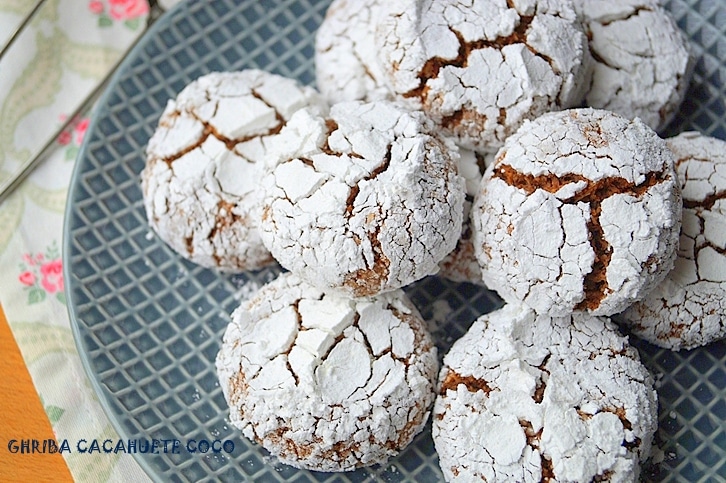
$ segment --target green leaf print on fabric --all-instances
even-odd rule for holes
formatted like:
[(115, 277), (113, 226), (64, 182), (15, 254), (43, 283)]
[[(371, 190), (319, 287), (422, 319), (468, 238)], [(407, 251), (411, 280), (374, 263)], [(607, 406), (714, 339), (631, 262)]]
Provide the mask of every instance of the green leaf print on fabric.
[(0, 231), (0, 253), (4, 252), (13, 236), (17, 231), (17, 229), (20, 224), (25, 205), (24, 197), (17, 192), (6, 199), (0, 206), (0, 226), (3, 227)]
[(47, 413), (51, 425), (55, 424), (62, 416), (65, 410), (57, 406), (51, 405), (45, 407), (46, 415)]
[(64, 213), (68, 190), (67, 188), (52, 190), (46, 189), (27, 180), (21, 189), (25, 196), (38, 206), (46, 210), (60, 214)]
[(63, 66), (77, 73), (83, 77), (95, 79), (101, 79), (120, 56), (121, 52), (117, 49), (74, 42), (66, 36), (61, 30), (56, 32), (55, 37), (59, 43), (60, 48), (58, 52)]
[(113, 21), (111, 19), (108, 15), (103, 14), (99, 16), (98, 21), (98, 26), (102, 28), (105, 27), (109, 27), (113, 25)]
[(70, 328), (50, 324), (41, 322), (11, 322), (10, 324), (19, 347), (22, 347), (22, 353), (28, 367), (43, 357), (51, 353), (65, 353), (72, 354), (77, 352), (73, 336)]
[(137, 30), (141, 25), (141, 21), (138, 17), (133, 19), (127, 20), (123, 24), (131, 30)]
[(71, 146), (67, 148), (66, 149), (64, 159), (67, 161), (71, 161), (76, 159), (80, 150), (81, 149), (77, 146)]
[(16, 130), (19, 123), (32, 110), (51, 104), (54, 98), (61, 89), (61, 81), (62, 72), (60, 58), (56, 53), (57, 43), (56, 37), (46, 37), (40, 32), (36, 34), (37, 51), (35, 57), (31, 60), (11, 88), (0, 109), (0, 166), (10, 156), (22, 159), (29, 157), (27, 150), (17, 150), (14, 144)]
[(59, 421), (62, 416), (65, 412), (63, 408), (53, 405), (46, 405), (42, 395), (39, 394), (39, 398), (42, 405), (45, 411), (52, 426), (58, 421)]
[(0, 0), (0, 11), (23, 15), (30, 11), (32, 4), (26, 0)]
[(135, 31), (141, 26), (141, 19), (149, 15), (149, 6), (147, 0), (112, 0), (107, 4), (99, 0), (89, 0), (88, 7), (90, 12), (98, 16), (98, 27), (111, 27), (115, 21), (119, 22), (123, 22), (124, 26), (130, 30)]
[(50, 295), (54, 296), (57, 300), (65, 305), (65, 296), (57, 297), (64, 292), (63, 267), (57, 243), (55, 239), (44, 253), (29, 253), (23, 254), (19, 267), (18, 281), (24, 288), (28, 295), (27, 303), (30, 305), (42, 302)]
[(44, 301), (46, 297), (46, 292), (40, 288), (34, 287), (28, 291), (28, 304), (31, 305)]

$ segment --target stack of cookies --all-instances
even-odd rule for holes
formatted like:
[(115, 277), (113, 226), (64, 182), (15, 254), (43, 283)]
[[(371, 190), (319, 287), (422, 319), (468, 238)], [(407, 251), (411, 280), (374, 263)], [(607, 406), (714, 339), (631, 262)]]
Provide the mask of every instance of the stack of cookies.
[[(725, 336), (726, 244), (724, 142), (691, 132), (665, 141), (657, 133), (672, 119), (684, 95), (693, 65), (687, 42), (666, 12), (653, 0), (405, 0), (398, 2), (334, 0), (316, 37), (317, 90), (260, 70), (208, 74), (190, 84), (168, 105), (148, 146), (142, 184), (149, 225), (174, 249), (197, 264), (227, 272), (254, 270), (275, 262), (288, 270), (234, 310), (216, 364), (232, 424), (288, 465), (320, 471), (345, 471), (384, 462), (411, 442), (432, 413), (434, 441), (446, 480), (527, 481), (636, 481), (657, 426), (657, 400), (652, 378), (610, 317), (650, 341), (674, 349), (695, 347)], [(435, 275), (486, 286), (505, 299), (505, 307), (480, 317), (439, 363), (435, 346), (420, 314), (401, 289), (425, 277)]]

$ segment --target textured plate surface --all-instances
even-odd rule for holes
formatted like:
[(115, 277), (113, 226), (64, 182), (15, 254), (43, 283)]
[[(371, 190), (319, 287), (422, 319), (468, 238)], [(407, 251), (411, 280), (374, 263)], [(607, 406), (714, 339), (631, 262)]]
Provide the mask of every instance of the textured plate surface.
[[(260, 447), (242, 438), (226, 421), (227, 410), (214, 370), (214, 361), (229, 314), (250, 286), (260, 285), (276, 276), (274, 268), (240, 276), (221, 276), (180, 259), (149, 231), (142, 204), (138, 176), (144, 165), (143, 150), (168, 99), (172, 98), (188, 83), (206, 72), (256, 67), (313, 84), (313, 38), (329, 0), (222, 0), (184, 3), (158, 22), (132, 53), (99, 104), (71, 183), (64, 236), (65, 277), (71, 318), (79, 349), (95, 389), (122, 438), (139, 440), (230, 441), (235, 445), (232, 453), (147, 453), (134, 456), (153, 478), (164, 481), (213, 480), (236, 481), (442, 481), (428, 427), (409, 448), (387, 465), (344, 474), (329, 474), (301, 471), (276, 463)], [(646, 481), (725, 481), (726, 468), (726, 341), (693, 351), (673, 353), (634, 340), (657, 380), (660, 403), (660, 426), (657, 436), (656, 463), (643, 470)], [(667, 135), (691, 128), (726, 140), (726, 3), (721, 0), (671, 0), (665, 4), (692, 40), (698, 61), (687, 99)], [(431, 277), (409, 287), (408, 292), (432, 327), (442, 355), (478, 315), (500, 305), (495, 295), (474, 286), (453, 284)]]

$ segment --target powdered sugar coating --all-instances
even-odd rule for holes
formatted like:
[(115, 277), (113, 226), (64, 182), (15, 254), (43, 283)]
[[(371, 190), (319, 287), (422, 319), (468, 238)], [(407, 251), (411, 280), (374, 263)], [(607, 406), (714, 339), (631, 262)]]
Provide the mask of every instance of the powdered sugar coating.
[(638, 120), (631, 121), (607, 111), (591, 109), (576, 109), (546, 114), (526, 124), (507, 141), (486, 173), (472, 211), (475, 248), (486, 285), (510, 302), (522, 301), (539, 313), (563, 317), (574, 310), (586, 310), (595, 315), (613, 315), (641, 299), (661, 281), (672, 267), (676, 256), (681, 213), (681, 197), (671, 152), (653, 130)]
[(271, 141), (294, 112), (304, 106), (314, 106), (324, 112), (328, 107), (314, 89), (300, 85), (295, 81), (259, 70), (247, 70), (239, 72), (218, 72), (205, 75), (186, 86), (175, 99), (169, 101), (147, 146), (147, 161), (141, 176), (144, 204), (150, 227), (179, 254), (202, 266), (233, 272), (259, 268), (274, 261), (259, 237), (256, 224), (260, 214), (259, 198), (256, 189), (262, 176), (261, 163)]
[(327, 295), (288, 272), (265, 286), (250, 300), (234, 311), (216, 362), (221, 388), (230, 407), (230, 422), (247, 437), (258, 442), (283, 462), (296, 467), (322, 471), (346, 471), (383, 462), (403, 449), (422, 428), (426, 421), (435, 396), (434, 387), (438, 365), (436, 351), (419, 314), (401, 290), (370, 299), (350, 299)]
[(381, 64), (393, 91), (430, 115), (442, 128), (445, 134), (454, 137), (461, 146), (478, 151), (494, 151), (526, 120), (546, 112), (576, 105), (582, 100), (589, 79), (590, 63), (586, 39), (570, 3), (559, 0), (472, 0), (465, 2), (453, 2), (446, 0), (408, 0), (398, 3), (381, 21), (377, 35), (379, 39)]
[(650, 374), (640, 361), (637, 353), (609, 320), (580, 312), (561, 318), (537, 315), (522, 305), (506, 305), (501, 309), (480, 317), (463, 337), (456, 342), (445, 357), (439, 380), (440, 390), (434, 406), (432, 432), (441, 467), (447, 481), (638, 481), (639, 463), (649, 457), (653, 434), (657, 427), (657, 397)]
[(461, 230), (464, 193), (462, 180), (456, 173), (456, 150), (451, 144), (430, 133), (428, 122), (421, 113), (408, 111), (393, 103), (379, 101), (370, 103), (356, 102), (340, 103), (332, 106), (328, 119), (304, 109), (296, 113), (281, 133), (270, 172), (263, 180), (264, 197), (261, 230), (263, 241), (280, 264), (312, 284), (356, 296), (366, 296), (402, 287), (437, 271), (440, 260), (454, 248)]
[(708, 344), (726, 336), (726, 141), (692, 132), (686, 132), (666, 141), (676, 157), (677, 169), (683, 192), (683, 219), (678, 256), (674, 268), (662, 283), (642, 301), (632, 306), (622, 314), (622, 319), (635, 334), (659, 346), (675, 350), (690, 349)]
[(383, 0), (334, 0), (328, 8), (326, 15), (316, 33), (315, 42), (315, 70), (318, 89), (331, 104), (344, 101), (363, 100), (370, 101), (390, 98), (391, 95), (380, 66), (374, 40), (381, 10), (390, 7), (391, 3)]
[(631, 119), (637, 117), (654, 129), (661, 130), (674, 117), (684, 97), (691, 76), (694, 59), (686, 37), (680, 30), (670, 14), (655, 0), (575, 0), (574, 6), (582, 20), (589, 39), (589, 47), (594, 60), (592, 82), (586, 97), (586, 104), (592, 107), (610, 110)]
[(464, 178), (466, 193), (464, 204), (462, 230), (461, 235), (454, 250), (445, 257), (439, 264), (440, 270), (438, 275), (456, 282), (466, 282), (483, 285), (481, 270), (474, 251), (470, 214), (474, 197), (479, 190), (482, 177), (487, 165), (492, 162), (494, 158), (493, 154), (478, 153), (461, 147), (459, 151), (458, 173)]

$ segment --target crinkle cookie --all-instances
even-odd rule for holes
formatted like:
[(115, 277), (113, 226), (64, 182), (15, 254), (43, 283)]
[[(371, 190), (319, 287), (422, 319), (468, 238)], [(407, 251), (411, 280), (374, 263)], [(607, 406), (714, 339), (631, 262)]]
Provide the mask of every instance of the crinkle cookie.
[(371, 103), (355, 102), (340, 103), (331, 107), (330, 116), (325, 118), (307, 110), (297, 112), (280, 134), (270, 173), (264, 177), (262, 185), (264, 195), (262, 220), (260, 226), (263, 242), (280, 264), (310, 283), (325, 289), (334, 289), (352, 296), (368, 296), (384, 291), (400, 288), (437, 271), (439, 262), (455, 247), (461, 231), (464, 194), (463, 181), (456, 172), (457, 153), (454, 146), (431, 133), (427, 119), (421, 112), (410, 112), (386, 100)]
[(474, 249), (470, 219), (471, 206), (475, 195), (479, 190), (482, 177), (487, 165), (493, 160), (494, 156), (490, 154), (477, 153), (471, 150), (459, 148), (460, 157), (458, 165), (458, 173), (464, 178), (466, 193), (463, 211), (463, 219), (461, 235), (454, 250), (445, 257), (439, 264), (440, 269), (438, 275), (456, 282), (466, 282), (483, 285), (481, 271)]
[(304, 106), (315, 106), (324, 111), (325, 103), (317, 92), (292, 80), (259, 70), (248, 70), (239, 72), (221, 72), (205, 75), (186, 86), (174, 100), (169, 101), (147, 146), (147, 161), (141, 176), (144, 204), (150, 227), (179, 254), (202, 266), (233, 272), (259, 268), (275, 261), (263, 245), (256, 227), (260, 209), (257, 189), (261, 176), (261, 160), (270, 141), (295, 111)]
[(684, 97), (691, 75), (694, 60), (686, 36), (682, 33), (669, 13), (655, 0), (575, 0), (574, 6), (582, 20), (589, 39), (589, 48), (594, 60), (592, 82), (586, 96), (586, 104), (592, 107), (610, 110), (631, 119), (637, 117), (654, 129), (662, 129), (674, 116)]
[(390, 6), (391, 2), (383, 0), (334, 0), (329, 7), (315, 37), (315, 70), (318, 89), (329, 102), (334, 103), (343, 101), (364, 100), (368, 101), (385, 99), (391, 97), (379, 62), (374, 40), (380, 10)]
[(400, 97), (423, 109), (440, 125), (444, 133), (454, 137), (461, 146), (478, 151), (496, 151), (507, 137), (519, 127), (523, 120), (533, 118), (545, 112), (578, 105), (584, 97), (584, 87), (589, 83), (590, 63), (586, 37), (569, 2), (558, 0), (473, 0), (465, 2), (453, 2), (449, 0), (408, 0), (400, 2), (381, 20), (377, 36), (380, 47), (381, 64), (392, 90)]
[(683, 191), (683, 220), (678, 255), (674, 268), (662, 283), (642, 301), (632, 306), (622, 314), (622, 320), (635, 334), (659, 346), (675, 350), (695, 348), (726, 337), (726, 141), (692, 132), (681, 134), (666, 141), (677, 158), (677, 170)]
[(656, 133), (638, 119), (631, 121), (608, 111), (591, 109), (576, 109), (546, 114), (525, 124), (508, 140), (486, 172), (472, 210), (475, 250), (482, 269), (484, 283), (509, 302), (522, 301), (539, 313), (562, 317), (574, 310), (585, 310), (595, 315), (613, 315), (641, 299), (661, 281), (672, 267), (676, 256), (681, 216), (681, 194), (674, 167), (673, 155)]
[(424, 426), (435, 396), (434, 387), (438, 369), (437, 352), (419, 314), (401, 290), (368, 299), (341, 298), (323, 293), (287, 271), (276, 280), (261, 288), (257, 294), (234, 311), (216, 362), (220, 385), (230, 408), (230, 422), (247, 437), (256, 441), (287, 465), (319, 471), (346, 471), (383, 462), (403, 449)]
[(580, 312), (562, 318), (539, 315), (519, 304), (509, 305), (479, 318), (464, 336), (456, 342), (445, 357), (439, 380), (440, 389), (434, 406), (432, 434), (444, 476), (449, 481), (585, 482), (598, 481), (637, 481), (640, 463), (648, 459), (657, 421), (657, 397), (650, 374), (640, 361), (636, 351), (609, 320)]

